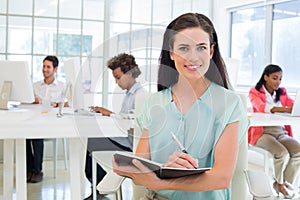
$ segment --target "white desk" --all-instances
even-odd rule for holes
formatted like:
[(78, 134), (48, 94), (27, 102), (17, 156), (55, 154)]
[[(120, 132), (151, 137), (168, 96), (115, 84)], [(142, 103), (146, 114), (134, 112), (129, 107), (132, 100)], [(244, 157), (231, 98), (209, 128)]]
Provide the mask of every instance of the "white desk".
[[(83, 165), (79, 155), (81, 155), (80, 148), (85, 144), (83, 139), (87, 137), (117, 137), (127, 137), (127, 129), (122, 127), (129, 124), (127, 123), (115, 123), (115, 121), (121, 122), (121, 120), (98, 116), (84, 116), (72, 115), (70, 111), (72, 109), (66, 109), (70, 114), (66, 115), (61, 118), (56, 118), (57, 109), (52, 109), (48, 114), (41, 114), (42, 107), (38, 105), (22, 105), (19, 110), (11, 111), (6, 111), (0, 110), (0, 139), (4, 139), (4, 152), (3, 183), (3, 193), (4, 199), (13, 199), (13, 179), (14, 175), (13, 156), (14, 151), (13, 147), (14, 141), (16, 146), (16, 200), (27, 200), (26, 169), (26, 144), (25, 140), (28, 138), (68, 138), (69, 140), (70, 177), (71, 193), (71, 200), (82, 200), (83, 196), (82, 197), (81, 179), (83, 174), (81, 165)], [(103, 134), (103, 132), (108, 134)]]
[[(300, 117), (293, 117), (276, 114), (260, 113), (248, 113), (248, 117), (250, 121), (250, 126), (277, 126), (290, 125), (299, 126), (300, 122)], [(293, 131), (293, 134), (296, 139), (300, 140), (300, 130), (296, 130), (298, 131)]]

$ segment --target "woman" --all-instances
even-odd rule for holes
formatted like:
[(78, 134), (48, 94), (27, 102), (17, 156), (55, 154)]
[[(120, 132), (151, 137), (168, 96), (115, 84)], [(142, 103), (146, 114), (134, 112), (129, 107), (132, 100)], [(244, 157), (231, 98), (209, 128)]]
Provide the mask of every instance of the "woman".
[[(275, 179), (273, 186), (277, 194), (282, 193), (287, 198), (293, 198), (294, 194), (286, 188), (289, 188), (289, 183), (293, 183), (298, 171), (300, 164), (300, 145), (296, 140), (292, 138), (291, 126), (273, 126), (271, 127), (250, 127), (248, 134), (248, 140), (250, 144), (260, 147), (272, 153), (274, 157)], [(279, 66), (270, 64), (265, 68), (261, 77), (255, 87), (250, 90), (249, 95), (253, 108), (253, 112), (263, 112), (267, 113), (282, 112), (286, 112), (291, 113), (294, 101), (288, 96), (285, 88), (279, 87), (282, 79), (282, 70)]]
[[(212, 169), (199, 175), (196, 175), (173, 179), (160, 179), (152, 172), (135, 159), (132, 163), (137, 167), (119, 166), (113, 161), (114, 171), (120, 175), (130, 177), (136, 185), (145, 185), (149, 190), (148, 197), (163, 198), (175, 200), (184, 199), (215, 199), (219, 200), (230, 199), (230, 184), (234, 171), (238, 150), (238, 143), (242, 135), (247, 129), (247, 121), (240, 98), (231, 91), (227, 90), (229, 84), (224, 63), (220, 55), (217, 36), (213, 25), (209, 19), (201, 14), (188, 13), (178, 17), (169, 24), (165, 33), (161, 54), (158, 81), (158, 92), (150, 96), (144, 104), (144, 109), (138, 120), (143, 128), (142, 136), (137, 147), (136, 154), (145, 158), (162, 163), (166, 166), (180, 168), (212, 167)], [(173, 132), (184, 146), (189, 154), (178, 151), (170, 133)]]

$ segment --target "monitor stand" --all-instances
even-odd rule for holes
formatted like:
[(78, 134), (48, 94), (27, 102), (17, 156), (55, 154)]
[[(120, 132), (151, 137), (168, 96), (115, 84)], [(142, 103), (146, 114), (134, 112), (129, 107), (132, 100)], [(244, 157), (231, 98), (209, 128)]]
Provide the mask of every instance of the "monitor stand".
[(0, 109), (7, 110), (8, 110), (8, 102), (10, 97), (12, 85), (12, 81), (4, 81), (1, 93), (0, 94)]

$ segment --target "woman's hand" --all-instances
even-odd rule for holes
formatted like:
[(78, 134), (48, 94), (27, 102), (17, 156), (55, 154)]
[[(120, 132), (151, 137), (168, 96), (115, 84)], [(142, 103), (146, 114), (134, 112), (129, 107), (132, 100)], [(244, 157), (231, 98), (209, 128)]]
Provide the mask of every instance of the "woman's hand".
[(133, 159), (132, 164), (133, 162), (133, 166), (119, 166), (115, 161), (113, 157), (112, 161), (113, 167), (113, 171), (119, 175), (122, 176), (131, 178), (135, 185), (142, 185), (152, 190), (158, 190), (162, 180), (157, 177), (155, 173), (145, 166), (142, 163), (135, 159)]
[(291, 113), (292, 111), (292, 107), (274, 107), (270, 110), (272, 114), (273, 113), (276, 112), (280, 112), (283, 113), (281, 112)]
[(91, 111), (99, 113), (103, 113), (101, 114), (105, 116), (110, 116), (113, 112), (105, 108), (96, 106), (92, 106), (90, 107)]
[(174, 152), (169, 158), (169, 160), (164, 165), (164, 166), (169, 167), (180, 168), (184, 168), (191, 169), (198, 168), (198, 160), (194, 158), (190, 155), (182, 152)]

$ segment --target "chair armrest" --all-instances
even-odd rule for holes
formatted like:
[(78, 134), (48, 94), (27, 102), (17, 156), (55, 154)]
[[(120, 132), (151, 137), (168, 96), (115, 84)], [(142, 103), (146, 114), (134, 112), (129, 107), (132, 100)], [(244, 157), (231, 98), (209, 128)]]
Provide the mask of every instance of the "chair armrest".
[(97, 190), (98, 190), (100, 194), (111, 194), (115, 193), (120, 189), (121, 185), (123, 182), (125, 178), (125, 177), (120, 176), (116, 174), (112, 171), (109, 171), (104, 177), (101, 181), (97, 186)]

